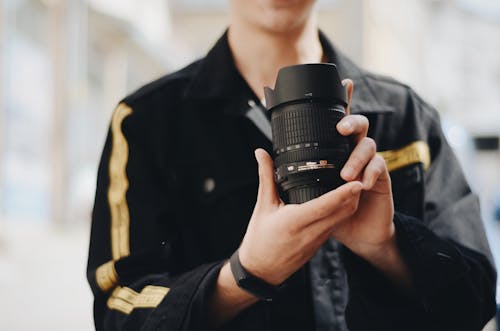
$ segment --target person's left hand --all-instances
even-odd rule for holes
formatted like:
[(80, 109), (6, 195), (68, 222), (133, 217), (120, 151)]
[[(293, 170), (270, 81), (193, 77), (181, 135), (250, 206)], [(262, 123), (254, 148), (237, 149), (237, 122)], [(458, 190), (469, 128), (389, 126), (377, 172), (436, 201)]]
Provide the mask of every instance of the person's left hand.
[[(330, 235), (345, 245), (353, 252), (383, 271), (397, 281), (407, 285), (409, 273), (398, 251), (395, 234), (395, 227), (393, 222), (394, 210), (390, 177), (384, 159), (376, 153), (377, 149), (375, 141), (367, 136), (369, 124), (368, 119), (361, 115), (351, 115), (348, 106), (346, 115), (337, 125), (337, 129), (341, 135), (352, 136), (355, 146), (347, 162), (341, 171), (341, 176), (346, 182), (358, 181), (362, 182), (362, 190), (359, 195), (358, 203), (353, 214), (335, 225)], [(343, 84), (348, 86), (349, 101), (351, 100), (353, 88), (353, 81), (344, 79)]]

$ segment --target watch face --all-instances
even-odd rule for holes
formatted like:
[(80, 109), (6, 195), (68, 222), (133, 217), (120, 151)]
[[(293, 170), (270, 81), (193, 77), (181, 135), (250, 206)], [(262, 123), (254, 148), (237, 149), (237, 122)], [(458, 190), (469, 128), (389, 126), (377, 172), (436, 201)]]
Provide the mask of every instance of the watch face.
[(250, 278), (246, 277), (240, 277), (238, 281), (238, 285), (242, 288), (249, 290), (253, 293), (255, 292), (256, 288), (255, 288), (256, 286), (255, 285)]
[(251, 281), (249, 281), (249, 279), (243, 276), (238, 279), (237, 283), (240, 287), (247, 288), (249, 286), (251, 286)]
[(239, 287), (262, 300), (267, 301), (272, 301), (272, 298), (270, 289), (265, 289), (262, 284), (260, 284), (259, 280), (246, 277), (243, 277), (239, 278), (237, 283)]

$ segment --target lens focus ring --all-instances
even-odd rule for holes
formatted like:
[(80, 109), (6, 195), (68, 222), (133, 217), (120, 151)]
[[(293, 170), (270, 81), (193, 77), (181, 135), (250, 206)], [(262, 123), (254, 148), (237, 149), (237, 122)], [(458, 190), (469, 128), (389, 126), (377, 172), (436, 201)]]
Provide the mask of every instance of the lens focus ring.
[(335, 127), (338, 122), (345, 114), (342, 107), (328, 107), (316, 102), (314, 103), (305, 103), (289, 104), (278, 110), (273, 111), (272, 117), (273, 135), (273, 147), (276, 154), (279, 154), (280, 150), (286, 149), (287, 146), (301, 144), (312, 141), (320, 144), (325, 143), (329, 144), (341, 137), (338, 133)]

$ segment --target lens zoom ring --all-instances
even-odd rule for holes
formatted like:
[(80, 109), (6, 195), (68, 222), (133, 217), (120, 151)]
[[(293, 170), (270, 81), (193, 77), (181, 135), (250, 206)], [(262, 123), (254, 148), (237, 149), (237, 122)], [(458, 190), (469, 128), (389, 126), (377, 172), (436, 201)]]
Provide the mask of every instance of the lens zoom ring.
[(288, 145), (298, 144), (313, 141), (321, 143), (324, 142), (330, 143), (340, 137), (335, 127), (338, 122), (344, 115), (344, 113), (332, 107), (326, 107), (323, 105), (315, 103), (302, 103), (298, 104), (287, 105), (280, 109), (275, 110), (272, 115), (273, 137), (274, 150), (286, 147)]
[(345, 158), (349, 153), (349, 146), (347, 138), (343, 141), (338, 143), (338, 147), (334, 148), (306, 148), (288, 151), (279, 155), (275, 157), (275, 165), (278, 166), (294, 162), (321, 160), (328, 160), (334, 158), (339, 155)]

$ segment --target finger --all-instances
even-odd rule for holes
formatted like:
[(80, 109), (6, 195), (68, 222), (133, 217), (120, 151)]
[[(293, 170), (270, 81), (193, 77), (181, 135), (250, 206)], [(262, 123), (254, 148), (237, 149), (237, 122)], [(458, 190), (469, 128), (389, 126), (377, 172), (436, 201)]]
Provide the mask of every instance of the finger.
[(298, 205), (287, 205), (293, 209), (291, 209), (290, 216), (291, 221), (296, 228), (301, 228), (310, 224), (315, 221), (331, 215), (336, 210), (346, 201), (350, 199), (361, 191), (362, 187), (361, 182), (353, 181), (340, 186), (336, 189), (324, 194), (319, 197)]
[(361, 176), (364, 168), (366, 167), (376, 154), (376, 144), (372, 138), (365, 137), (358, 143), (349, 157), (346, 163), (341, 171), (341, 177), (347, 181), (351, 181)]
[(347, 86), (348, 102), (346, 109), (346, 115), (349, 115), (350, 113), (350, 105), (351, 103), (354, 86), (354, 84), (352, 80), (350, 79), (346, 79), (342, 80), (342, 86)]
[(338, 123), (336, 127), (339, 133), (344, 136), (355, 135), (355, 141), (357, 142), (366, 136), (368, 131), (369, 125), (369, 121), (365, 116), (359, 115), (348, 115), (343, 118)]
[(257, 200), (257, 205), (264, 207), (269, 207), (276, 206), (280, 205), (280, 199), (278, 194), (276, 188), (274, 180), (274, 169), (273, 162), (269, 154), (264, 150), (259, 148), (255, 150), (255, 156), (258, 163), (259, 184)]
[(370, 161), (366, 167), (364, 171), (362, 179), (363, 189), (368, 190), (372, 189), (375, 184), (380, 177), (385, 175), (388, 177), (386, 165), (384, 159), (379, 155), (375, 155)]
[(325, 234), (329, 236), (331, 232), (336, 226), (350, 217), (356, 212), (359, 205), (360, 193), (358, 193), (347, 200), (332, 214), (327, 217), (321, 219), (314, 222), (308, 226), (307, 230), (310, 235), (319, 237)]

